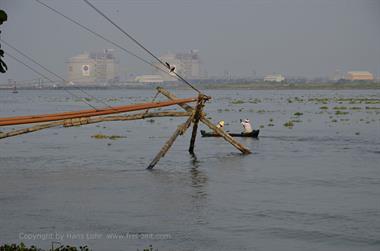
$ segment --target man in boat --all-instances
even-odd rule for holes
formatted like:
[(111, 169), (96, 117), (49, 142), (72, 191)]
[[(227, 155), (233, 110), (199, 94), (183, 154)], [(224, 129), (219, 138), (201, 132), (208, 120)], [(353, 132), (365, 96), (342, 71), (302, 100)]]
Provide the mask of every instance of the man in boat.
[(224, 129), (224, 124), (226, 123), (222, 120), (220, 121), (219, 121), (216, 127), (219, 128)]
[(252, 133), (253, 130), (251, 125), (249, 119), (245, 119), (244, 121), (240, 120), (241, 123), (243, 127), (243, 132), (242, 132), (243, 134)]

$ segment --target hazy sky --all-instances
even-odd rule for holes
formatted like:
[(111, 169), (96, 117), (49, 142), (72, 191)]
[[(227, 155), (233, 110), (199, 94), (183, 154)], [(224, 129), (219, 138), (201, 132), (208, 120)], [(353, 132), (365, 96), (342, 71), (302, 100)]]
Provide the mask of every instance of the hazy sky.
[[(308, 77), (331, 76), (337, 68), (343, 72), (349, 70), (368, 70), (380, 76), (380, 0), (90, 0), (100, 9), (126, 30), (132, 34), (158, 56), (168, 51), (177, 52), (199, 49), (204, 67), (210, 75), (223, 75), (223, 70), (229, 70), (232, 75), (251, 76), (254, 69), (259, 77), (274, 72), (282, 73), (287, 76), (303, 76)], [(0, 0), (0, 8), (7, 10), (9, 20), (0, 27), (2, 31), (1, 37), (54, 71), (66, 77), (66, 59), (82, 52), (114, 47), (71, 23), (32, 0)], [(149, 56), (144, 54), (116, 29), (108, 23), (81, 0), (43, 0), (48, 4), (104, 35), (150, 60)], [(36, 74), (9, 58), (4, 58), (10, 69), (7, 74), (0, 74), (0, 83), (7, 82), (8, 77), (17, 80), (37, 78)], [(152, 69), (122, 51), (116, 50), (121, 62), (122, 77), (127, 73), (150, 73)], [(3, 49), (13, 55), (18, 56), (13, 50), (2, 44)]]

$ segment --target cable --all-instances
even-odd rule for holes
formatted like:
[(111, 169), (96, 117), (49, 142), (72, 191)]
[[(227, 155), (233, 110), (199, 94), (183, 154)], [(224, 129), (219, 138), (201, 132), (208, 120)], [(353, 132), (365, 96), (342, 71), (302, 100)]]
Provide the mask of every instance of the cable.
[[(153, 57), (159, 62), (170, 70), (170, 67), (156, 56), (149, 50), (145, 47), (138, 41), (132, 36), (123, 29), (118, 25), (114, 22), (102, 12), (88, 1), (89, 0), (82, 0), (87, 4), (102, 16), (108, 21), (112, 24), (118, 29), (125, 35), (138, 45), (138, 46), (144, 50)], [(173, 71), (176, 76), (185, 83), (193, 89), (199, 93), (201, 93), (201, 91), (199, 90), (182, 77), (180, 75)]]
[[(10, 54), (7, 52), (5, 54), (16, 61), (20, 63), (37, 74), (41, 76), (51, 82), (55, 82), (43, 74), (32, 67), (23, 62)], [(69, 90), (63, 89), (65, 91), (71, 95), (79, 99), (83, 102), (97, 111), (99, 110), (94, 106), (89, 103), (82, 98), (71, 92)]]
[[(17, 52), (21, 55), (28, 59), (42, 68), (51, 74), (55, 76), (61, 80), (65, 82), (67, 81), (64, 78), (57, 74), (53, 72), (35, 60), (21, 51), (19, 50), (2, 39), (0, 39), (0, 41), (1, 41), (8, 46)], [(112, 108), (112, 106), (90, 94), (79, 87), (75, 86), (72, 86), (75, 88), (79, 90), (90, 97), (102, 103), (110, 108)], [(65, 87), (62, 88), (65, 89)]]
[[(35, 0), (36, 2), (40, 4), (71, 22), (75, 24), (89, 32), (105, 41), (110, 43), (115, 46), (124, 51), (130, 55), (153, 67), (167, 74), (172, 77), (173, 77), (169, 72), (148, 61), (134, 53), (126, 49), (120, 45), (116, 43), (102, 35), (92, 30), (84, 25), (83, 25), (77, 21), (65, 15), (61, 12), (48, 5), (44, 3), (39, 0)], [(166, 65), (165, 68), (166, 70)]]

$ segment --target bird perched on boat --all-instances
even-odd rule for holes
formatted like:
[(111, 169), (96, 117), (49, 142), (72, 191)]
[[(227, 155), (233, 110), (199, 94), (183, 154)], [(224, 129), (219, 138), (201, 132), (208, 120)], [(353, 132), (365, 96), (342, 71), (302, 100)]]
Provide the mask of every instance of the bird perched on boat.
[(167, 67), (168, 67), (168, 68), (171, 74), (172, 73), (175, 71), (175, 66), (171, 66), (168, 62), (165, 62)]

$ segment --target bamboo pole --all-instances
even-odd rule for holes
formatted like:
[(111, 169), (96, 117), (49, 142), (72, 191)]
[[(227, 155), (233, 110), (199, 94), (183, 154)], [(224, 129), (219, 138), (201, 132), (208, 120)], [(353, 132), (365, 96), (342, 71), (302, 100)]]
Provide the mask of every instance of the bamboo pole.
[(164, 145), (159, 152), (152, 161), (147, 168), (148, 169), (152, 169), (162, 157), (164, 157), (167, 152), (170, 148), (178, 136), (184, 134), (184, 133), (190, 125), (194, 117), (194, 115), (193, 113), (186, 121), (186, 122), (180, 125), (179, 125), (174, 133), (168, 140)]
[[(161, 87), (158, 87), (156, 88), (158, 92), (159, 92), (165, 96), (169, 99), (172, 100), (177, 98), (176, 96), (165, 89)], [(188, 112), (194, 112), (194, 108), (189, 105), (185, 104), (181, 104), (183, 105), (179, 105)], [(203, 113), (202, 115), (204, 115)]]
[(249, 149), (242, 144), (237, 141), (222, 129), (215, 126), (212, 122), (207, 119), (203, 117), (203, 118), (200, 119), (204, 124), (217, 133), (222, 136), (225, 140), (231, 144), (239, 150), (244, 154), (250, 154), (251, 152)]
[(140, 113), (131, 115), (123, 116), (112, 116), (89, 118), (80, 118), (57, 121), (49, 123), (44, 124), (36, 125), (32, 127), (15, 130), (3, 133), (0, 133), (0, 139), (19, 135), (33, 132), (41, 130), (58, 126), (70, 127), (75, 126), (104, 122), (109, 121), (122, 121), (143, 119), (147, 118), (156, 117), (186, 117), (191, 115), (193, 113), (185, 112), (161, 112), (147, 113), (143, 112), (145, 113)]
[[(120, 116), (111, 116), (101, 117), (89, 118), (86, 124), (99, 123), (99, 122), (116, 121), (121, 121), (136, 120), (155, 117), (186, 117), (191, 115), (193, 113), (185, 112), (178, 112), (168, 111), (166, 112), (158, 112), (144, 113), (146, 112), (136, 114)], [(75, 121), (70, 123), (72, 123), (72, 125), (63, 125), (66, 127), (79, 125), (80, 124), (75, 124)]]
[(189, 150), (188, 150), (190, 154), (194, 154), (194, 147), (197, 133), (198, 125), (204, 105), (207, 99), (208, 98), (201, 94), (199, 94), (198, 99), (197, 105), (195, 111), (194, 117), (192, 134), (190, 142)]
[(64, 123), (61, 121), (58, 121), (54, 122), (40, 125), (36, 125), (32, 127), (15, 130), (3, 133), (0, 133), (0, 139), (6, 138), (8, 137), (17, 136), (23, 134), (29, 133), (37, 131), (44, 129), (50, 128), (62, 125)]
[(193, 102), (197, 100), (196, 98), (188, 98), (184, 99), (179, 99), (170, 101), (156, 102), (148, 103), (144, 103), (122, 106), (96, 110), (85, 110), (74, 112), (67, 112), (52, 114), (47, 114), (27, 116), (21, 116), (5, 118), (0, 118), (0, 126), (18, 125), (23, 124), (33, 123), (37, 123), (62, 120), (82, 117), (90, 117), (104, 115), (134, 111), (143, 110), (150, 108), (156, 108), (169, 106), (181, 103), (186, 103)]
[[(228, 142), (238, 149), (239, 150), (244, 154), (250, 154), (251, 152), (249, 149), (237, 141), (233, 138), (221, 128), (217, 128), (213, 123), (206, 118), (205, 119), (204, 113), (201, 113), (201, 116), (200, 121), (210, 128), (210, 129), (219, 134)], [(158, 87), (157, 90), (165, 96), (170, 99), (173, 100), (177, 98), (176, 96), (172, 94), (168, 91), (161, 87)], [(180, 106), (184, 109), (189, 112), (194, 112), (194, 108), (186, 104), (177, 104)]]

